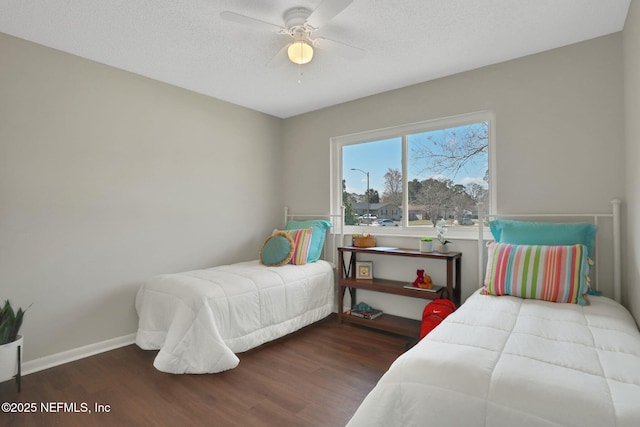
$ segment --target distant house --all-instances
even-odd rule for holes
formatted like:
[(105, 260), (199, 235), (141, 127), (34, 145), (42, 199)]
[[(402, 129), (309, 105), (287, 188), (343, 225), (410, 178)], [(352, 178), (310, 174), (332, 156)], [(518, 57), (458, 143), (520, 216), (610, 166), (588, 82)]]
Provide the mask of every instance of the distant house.
[(427, 219), (429, 219), (424, 207), (425, 206), (419, 205), (409, 205), (408, 208), (408, 220), (411, 221)]
[(357, 216), (362, 216), (368, 213), (380, 219), (385, 218), (399, 221), (402, 217), (402, 211), (400, 207), (395, 204), (389, 203), (370, 203), (370, 204), (358, 202), (352, 204), (352, 207)]

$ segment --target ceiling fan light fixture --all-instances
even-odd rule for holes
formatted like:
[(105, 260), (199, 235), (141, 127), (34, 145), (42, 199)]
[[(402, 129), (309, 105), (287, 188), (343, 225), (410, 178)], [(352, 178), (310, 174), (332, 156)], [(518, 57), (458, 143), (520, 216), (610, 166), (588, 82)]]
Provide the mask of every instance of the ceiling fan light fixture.
[(313, 47), (304, 41), (299, 40), (292, 43), (288, 48), (288, 57), (293, 63), (301, 65), (309, 63), (313, 57)]

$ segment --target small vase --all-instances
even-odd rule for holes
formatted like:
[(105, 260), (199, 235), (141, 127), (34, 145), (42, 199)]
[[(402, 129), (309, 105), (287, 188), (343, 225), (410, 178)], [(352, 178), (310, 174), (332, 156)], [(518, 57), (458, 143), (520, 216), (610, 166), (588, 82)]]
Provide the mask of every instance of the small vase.
[(448, 243), (443, 245), (441, 243), (438, 248), (438, 252), (441, 253), (445, 254), (449, 252), (449, 245)]
[(431, 241), (420, 241), (419, 244), (419, 248), (420, 252), (432, 252), (433, 250), (433, 242)]

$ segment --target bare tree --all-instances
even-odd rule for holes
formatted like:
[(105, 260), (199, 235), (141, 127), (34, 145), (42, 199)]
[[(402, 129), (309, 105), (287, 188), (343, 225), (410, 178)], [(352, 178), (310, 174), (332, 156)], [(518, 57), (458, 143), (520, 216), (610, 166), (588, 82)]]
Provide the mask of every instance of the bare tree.
[(384, 176), (385, 181), (383, 194), (382, 199), (386, 203), (392, 203), (398, 206), (402, 206), (402, 173), (397, 169), (393, 169), (389, 168), (387, 172)]
[(451, 193), (450, 187), (452, 182), (448, 180), (428, 179), (423, 181), (422, 181), (419, 192), (416, 196), (416, 203), (423, 207), (425, 213), (428, 218), (433, 221), (443, 211), (449, 200)]
[(429, 135), (424, 143), (416, 145), (413, 149), (413, 158), (417, 161), (424, 161), (425, 167), (421, 172), (428, 171), (432, 174), (440, 174), (453, 177), (470, 162), (486, 159), (488, 148), (488, 122), (483, 122), (472, 125), (444, 130), (444, 134), (434, 135)]
[(465, 189), (466, 193), (470, 196), (472, 200), (476, 203), (482, 200), (487, 190), (480, 185), (476, 183), (472, 183), (467, 185)]
[(464, 215), (465, 211), (473, 211), (475, 203), (468, 193), (466, 192), (466, 188), (461, 184), (455, 184), (451, 189), (450, 204), (453, 210), (454, 219), (460, 221)]

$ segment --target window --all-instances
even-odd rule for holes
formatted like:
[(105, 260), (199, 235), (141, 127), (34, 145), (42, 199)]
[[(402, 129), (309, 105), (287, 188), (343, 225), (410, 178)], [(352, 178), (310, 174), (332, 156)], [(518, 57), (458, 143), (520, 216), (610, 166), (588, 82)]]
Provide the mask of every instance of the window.
[(493, 116), (488, 111), (332, 138), (332, 210), (336, 212), (344, 205), (346, 231), (350, 232), (363, 227), (377, 227), (376, 233), (392, 232), (403, 234), (430, 234), (435, 222), (444, 219), (450, 229), (468, 230), (477, 227), (478, 202), (484, 203), (484, 214), (493, 211), (495, 187), (491, 172), (494, 135)]

